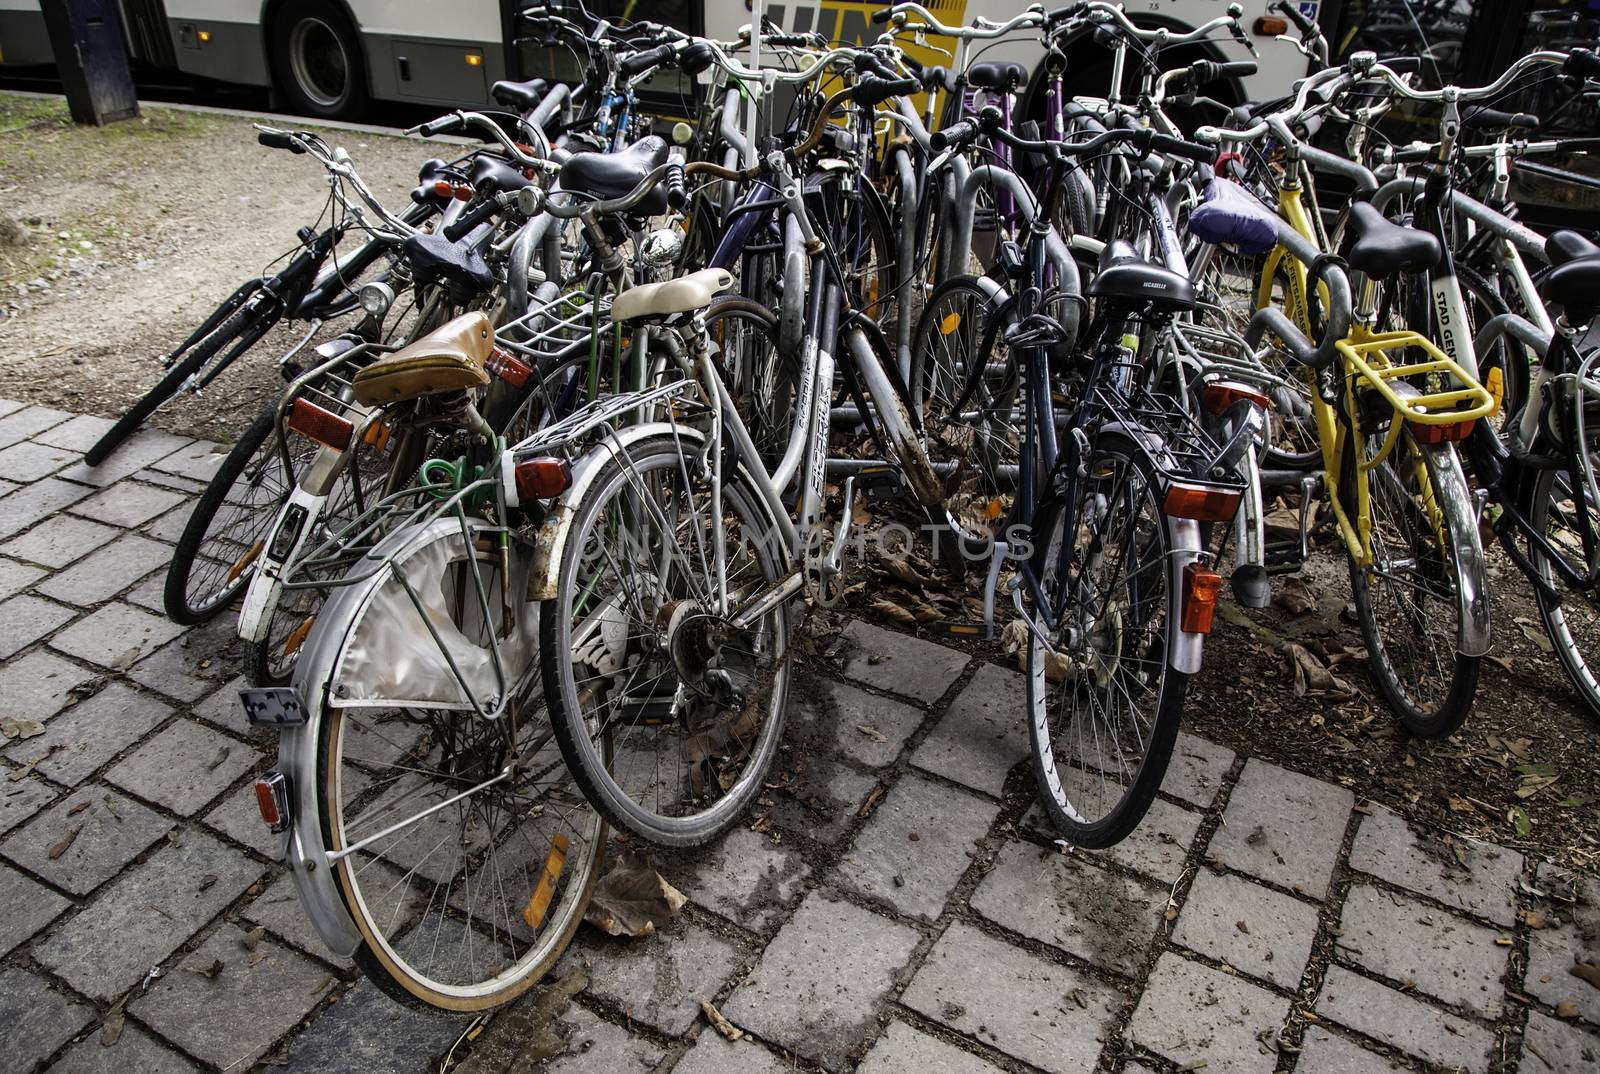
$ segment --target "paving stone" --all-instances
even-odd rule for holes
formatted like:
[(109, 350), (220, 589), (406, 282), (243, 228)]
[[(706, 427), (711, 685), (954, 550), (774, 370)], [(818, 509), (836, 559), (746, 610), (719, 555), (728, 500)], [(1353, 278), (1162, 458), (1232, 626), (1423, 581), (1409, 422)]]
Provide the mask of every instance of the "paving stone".
[(1371, 1051), (1345, 1038), (1331, 1033), (1321, 1027), (1313, 1025), (1307, 1028), (1303, 1040), (1298, 1070), (1320, 1074), (1392, 1074), (1395, 1070), (1410, 1070), (1410, 1064), (1400, 1065), (1387, 1057)]
[(20, 873), (0, 865), (0, 906), (5, 909), (0, 915), (0, 957), (5, 955), (40, 931), (71, 905), (70, 901)]
[(4, 399), (0, 399), (0, 416), (4, 416), (15, 412), (24, 409), (27, 404), (16, 400)]
[(707, 1030), (702, 1032), (694, 1044), (673, 1069), (673, 1074), (793, 1074), (796, 1068), (786, 1059), (776, 1056), (748, 1038), (730, 1042), (715, 1031)]
[(684, 1034), (701, 1017), (700, 1000), (712, 1000), (746, 956), (742, 948), (682, 916), (652, 936), (640, 938), (614, 938), (591, 928), (584, 928), (556, 971), (557, 977), (574, 967), (582, 969), (591, 980), (586, 994), (606, 1000), (625, 1013), (629, 1020), (640, 1022), (673, 1036)]
[(1127, 1028), (1128, 1040), (1179, 1065), (1205, 1063), (1208, 1069), (1243, 1072), (1275, 1070), (1278, 1055), (1262, 1047), (1260, 1034), (1278, 1032), (1288, 1011), (1288, 1001), (1241, 979), (1170, 952), (1160, 955)]
[(0, 659), (7, 659), (59, 627), (78, 613), (73, 609), (29, 595), (20, 595), (0, 603)]
[(37, 567), (7, 559), (0, 559), (0, 599), (6, 599), (26, 589), (48, 573)]
[(0, 500), (0, 539), (13, 536), (80, 500), (89, 494), (89, 490), (79, 485), (54, 478), (45, 478), (10, 494)]
[(279, 860), (283, 849), (283, 837), (272, 833), (261, 818), (255, 796), (253, 784), (247, 784), (226, 798), (203, 818), (203, 823), (270, 859)]
[(8, 555), (56, 569), (75, 563), (108, 544), (119, 535), (117, 529), (68, 514), (62, 514), (49, 519), (0, 547)]
[(0, 498), (22, 487), (19, 483), (0, 479)]
[(78, 453), (36, 442), (25, 441), (0, 449), (0, 473), (4, 473), (14, 481), (29, 483), (52, 474), (74, 459)]
[(994, 664), (983, 664), (957, 696), (930, 735), (918, 747), (912, 757), (912, 764), (978, 791), (999, 797), (1009, 771), (1030, 755), (1026, 727), (1027, 709), (1024, 677), (1020, 673)]
[(893, 1022), (857, 1069), (857, 1074), (903, 1074), (908, 1071), (915, 1071), (919, 1074), (999, 1074), (1001, 1069), (981, 1058), (900, 1022)]
[(1546, 864), (1540, 864), (1535, 886), (1549, 896), (1533, 904), (1546, 918), (1545, 928), (1528, 930), (1529, 946), (1524, 991), (1553, 1007), (1564, 1001), (1575, 1002), (1583, 1019), (1600, 1025), (1600, 991), (1569, 972), (1576, 963), (1600, 964), (1600, 902), (1593, 877), (1576, 880), (1573, 875)]
[(180, 539), (187, 526), (193, 511), (193, 498), (185, 498), (180, 504), (143, 527), (142, 532), (155, 539), (171, 544), (176, 544)]
[(839, 1068), (851, 1056), (858, 1054), (876, 1034), (876, 1008), (893, 990), (898, 974), (907, 963), (920, 938), (913, 929), (816, 891), (808, 896), (767, 947), (758, 965), (721, 1008), (733, 1023), (824, 1065)]
[(991, 937), (958, 921), (936, 943), (901, 1000), (906, 1006), (965, 1035), (1047, 1071), (1074, 1074), (1094, 1068), (1112, 1018), (1121, 1001), (1114, 990), (1075, 969), (1050, 962)]
[(1013, 840), (1004, 847), (990, 872), (971, 897), (972, 908), (993, 922), (1030, 938), (1055, 946), (1094, 964), (1131, 976), (1137, 973), (1162, 924), (1167, 904), (1167, 891), (1155, 885), (1129, 878), (1072, 856)]
[(51, 641), (52, 648), (105, 667), (124, 668), (183, 632), (183, 628), (164, 619), (124, 603), (113, 603), (98, 610), (57, 634)]
[[(1184, 872), (1186, 856), (1198, 831), (1201, 815), (1158, 798), (1152, 801), (1149, 811), (1132, 833), (1115, 846), (1099, 851), (1087, 852), (1091, 857), (1117, 863), (1170, 885)], [(1041, 806), (1035, 801), (1023, 817), (1024, 826), (1042, 837), (1054, 841), (1060, 836), (1046, 817)]]
[(123, 600), (138, 607), (160, 614), (165, 614), (163, 598), (164, 598), (165, 572), (159, 571), (150, 575), (136, 587), (123, 596)]
[(1454, 850), (1432, 835), (1420, 836), (1395, 812), (1374, 804), (1369, 815), (1362, 817), (1350, 854), (1350, 867), (1510, 928), (1515, 920), (1514, 890), (1524, 863), (1520, 853), (1491, 844), (1451, 836)]
[(977, 842), (986, 835), (1000, 807), (909, 772), (896, 783), (881, 800), (834, 873), (839, 882), (865, 896), (884, 901), (898, 912), (931, 921), (938, 916), (949, 896), (979, 851)]
[(193, 721), (181, 718), (168, 726), (108, 771), (106, 779), (126, 790), (189, 817), (260, 763), (260, 755), (251, 747)]
[(194, 480), (151, 468), (136, 471), (131, 477), (143, 483), (151, 484), (184, 493), (190, 496), (196, 496), (204, 492), (207, 482)]
[(203, 483), (210, 481), (221, 467), (231, 450), (231, 446), (203, 440), (192, 443), (151, 464), (152, 469)]
[(1208, 853), (1232, 869), (1320, 898), (1324, 896), (1343, 842), (1345, 823), (1355, 800), (1349, 790), (1257, 760), (1248, 761), (1231, 795), (1222, 825), (1212, 838)]
[(136, 433), (117, 448), (111, 456), (98, 467), (91, 468), (79, 462), (59, 472), (62, 478), (96, 487), (107, 487), (166, 457), (191, 443), (191, 439), (147, 428)]
[(1345, 958), (1374, 973), (1454, 1005), (1465, 1006), (1491, 1019), (1503, 1010), (1502, 985), (1509, 949), (1496, 944), (1502, 933), (1411, 900), (1361, 883), (1350, 888), (1342, 913), (1338, 951)]
[(191, 704), (213, 693), (237, 671), (238, 662), (233, 657), (239, 645), (233, 616), (224, 615), (191, 629), (177, 640), (140, 659), (126, 674), (129, 678), (149, 688)]
[(56, 792), (40, 779), (27, 779), (15, 781), (7, 779), (0, 787), (0, 834), (7, 832), (26, 821), (56, 797)]
[(411, 1007), (396, 1003), (367, 981), (360, 981), (288, 1045), (287, 1063), (279, 1069), (285, 1074), (323, 1074), (334, 1071), (349, 1071), (364, 1074), (432, 1074), (472, 1017), (429, 1008)]
[(92, 415), (77, 415), (31, 437), (33, 441), (71, 450), (80, 455), (91, 447), (115, 425), (116, 420)]
[(20, 969), (2, 969), (0, 973), (0, 1052), (7, 1070), (21, 1072), (30, 1071), (98, 1017), (94, 1008), (52, 990), (44, 979)]
[(891, 764), (927, 714), (910, 706), (811, 675), (798, 675), (791, 688), (788, 735), (793, 748), (833, 752), (873, 769)]
[(1600, 1037), (1578, 1026), (1554, 1020), (1537, 1011), (1530, 1011), (1523, 1041), (1524, 1058), (1520, 1069), (1525, 1072), (1552, 1071), (1574, 1074), (1600, 1069)]
[(322, 967), (291, 950), (268, 939), (261, 939), (252, 952), (241, 942), (246, 930), (225, 923), (177, 966), (168, 970), (145, 994), (134, 999), (127, 1009), (145, 1024), (192, 1055), (225, 1070), (246, 1070), (320, 1002), (334, 978)]
[(102, 1044), (98, 1033), (93, 1034), (69, 1048), (60, 1060), (49, 1068), (46, 1074), (189, 1074), (196, 1070), (193, 1064), (178, 1053), (168, 1049), (135, 1025), (125, 1024), (114, 1046), (108, 1048)]
[(88, 606), (103, 602), (153, 571), (167, 566), (172, 558), (171, 546), (128, 533), (37, 586), (36, 591), (52, 598), (81, 606)]
[(178, 491), (128, 480), (109, 487), (74, 506), (71, 512), (108, 524), (129, 528), (137, 527), (171, 509), (188, 498)]
[(1376, 1040), (1433, 1063), (1461, 1068), (1471, 1074), (1481, 1074), (1488, 1069), (1495, 1038), (1491, 1030), (1446, 1012), (1384, 985), (1335, 965), (1329, 967), (1316, 1006), (1317, 1013)]
[(1172, 937), (1175, 942), (1292, 991), (1297, 988), (1310, 955), (1318, 925), (1318, 908), (1231, 874), (1219, 874), (1201, 868), (1183, 906)]
[(10, 745), (3, 755), (19, 764), (36, 763), (36, 771), (53, 781), (75, 787), (112, 758), (147, 733), (171, 714), (171, 709), (155, 697), (114, 681), (103, 689), (47, 721), (44, 734)]
[(95, 674), (48, 651), (36, 650), (0, 666), (0, 698), (4, 698), (8, 710), (18, 717), (46, 721), (65, 706), (74, 691), (95, 678)]
[(878, 784), (877, 778), (850, 767), (832, 757), (802, 752), (792, 759), (786, 758), (784, 770), (785, 792), (775, 797), (770, 813), (780, 827), (791, 833), (804, 835), (823, 844), (835, 843), (855, 820), (870, 793)]
[(842, 676), (870, 686), (908, 696), (926, 704), (939, 698), (959, 676), (969, 658), (960, 651), (854, 620), (842, 631)]
[(148, 808), (103, 787), (86, 786), (53, 804), (0, 844), (0, 854), (67, 891), (83, 896), (105, 882), (173, 827), (170, 821)]
[(653, 1069), (664, 1055), (663, 1050), (644, 1038), (631, 1035), (626, 1031), (603, 1020), (581, 1007), (574, 1006), (562, 1015), (562, 1021), (572, 1027), (566, 1050), (550, 1059), (543, 1068), (543, 1074), (642, 1074)]
[(30, 438), (73, 417), (67, 412), (41, 406), (28, 406), (10, 413), (0, 420), (0, 444), (10, 444)]
[[(270, 884), (254, 899), (241, 909), (241, 917), (253, 924), (260, 925), (285, 942), (324, 961), (343, 966), (352, 965), (352, 960), (334, 955), (322, 941), (306, 914), (291, 875), (280, 868)], [(257, 825), (267, 831), (257, 815)], [(367, 868), (382, 868), (374, 864)]]
[(107, 999), (140, 982), (152, 966), (160, 963), (263, 874), (263, 868), (199, 830), (189, 829), (110, 885), (94, 903), (33, 948), (34, 957), (85, 994)]
[(194, 708), (193, 713), (198, 718), (227, 729), (243, 737), (252, 737), (262, 730), (251, 726), (245, 715), (239, 694), (240, 690), (250, 685), (244, 675), (235, 677)]
[(691, 854), (660, 854), (662, 874), (699, 905), (756, 932), (769, 932), (781, 919), (786, 908), (799, 891), (810, 870), (796, 848), (774, 844), (768, 836), (738, 826), (711, 846)]

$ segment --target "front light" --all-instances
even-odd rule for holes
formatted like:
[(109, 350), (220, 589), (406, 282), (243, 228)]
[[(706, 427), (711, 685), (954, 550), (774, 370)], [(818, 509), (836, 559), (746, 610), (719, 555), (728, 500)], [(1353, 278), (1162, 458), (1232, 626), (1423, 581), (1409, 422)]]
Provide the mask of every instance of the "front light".
[(362, 286), (358, 295), (360, 304), (364, 311), (375, 317), (385, 314), (395, 299), (394, 291), (385, 283), (374, 281)]

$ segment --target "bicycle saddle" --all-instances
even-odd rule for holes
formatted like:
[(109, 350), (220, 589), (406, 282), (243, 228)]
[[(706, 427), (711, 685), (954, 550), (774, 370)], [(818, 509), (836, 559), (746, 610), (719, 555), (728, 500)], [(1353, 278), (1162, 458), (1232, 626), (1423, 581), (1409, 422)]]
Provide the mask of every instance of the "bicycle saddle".
[(490, 380), (483, 366), (494, 344), (494, 333), (487, 317), (482, 312), (472, 312), (455, 318), (397, 351), (382, 358), (357, 372), (352, 381), (356, 400), (367, 407), (404, 401), (429, 395), (484, 387)]
[(1114, 240), (1106, 246), (1101, 256), (1098, 270), (1087, 289), (1087, 294), (1093, 297), (1117, 300), (1128, 300), (1168, 311), (1192, 310), (1195, 304), (1192, 286), (1188, 279), (1163, 267), (1145, 261), (1131, 244), (1124, 240)]
[(617, 323), (652, 317), (662, 317), (706, 308), (717, 294), (727, 289), (733, 282), (731, 273), (724, 269), (706, 269), (675, 279), (632, 287), (618, 295), (612, 306), (612, 317)]
[(1027, 83), (1029, 75), (1027, 68), (1019, 63), (1011, 62), (987, 61), (974, 64), (969, 68), (966, 78), (968, 85), (973, 88), (995, 91), (1012, 91), (1020, 88)]
[[(660, 137), (652, 135), (643, 138), (622, 150), (614, 152), (577, 152), (563, 164), (559, 176), (560, 186), (564, 190), (601, 199), (615, 198), (629, 193), (657, 167), (666, 162), (668, 151), (667, 143)], [(658, 185), (632, 211), (641, 215), (655, 215), (665, 211), (667, 194), (664, 185)]]
[(1189, 233), (1207, 243), (1232, 243), (1248, 254), (1262, 253), (1276, 246), (1278, 233), (1278, 217), (1257, 198), (1237, 184), (1227, 180), (1214, 178), (1207, 183), (1201, 204), (1192, 211), (1187, 223)]
[(1442, 252), (1437, 240), (1433, 235), (1415, 228), (1395, 224), (1366, 202), (1356, 202), (1352, 206), (1348, 224), (1349, 233), (1355, 235), (1354, 242), (1347, 241), (1346, 259), (1351, 269), (1361, 271), (1374, 279), (1383, 279), (1397, 272), (1415, 273), (1431, 269), (1438, 263)]
[(1600, 308), (1600, 248), (1595, 248), (1593, 253), (1569, 260), (1555, 268), (1546, 276), (1540, 289), (1542, 296), (1551, 303), (1564, 308), (1567, 321), (1574, 325), (1582, 325), (1594, 319)]
[(491, 156), (481, 155), (473, 163), (469, 176), (470, 185), (480, 193), (487, 182), (495, 192), (513, 192), (531, 184), (531, 180), (526, 177), (520, 169), (503, 160)]
[(491, 88), (491, 96), (496, 102), (520, 112), (529, 111), (538, 104), (548, 90), (548, 82), (540, 78), (536, 78), (521, 82), (506, 80), (496, 81)]
[(1547, 259), (1552, 266), (1561, 266), (1570, 261), (1600, 253), (1600, 247), (1579, 233), (1569, 230), (1559, 230), (1552, 233), (1545, 242), (1544, 251)]
[(443, 283), (449, 286), (453, 296), (464, 299), (492, 290), (496, 282), (493, 273), (477, 251), (461, 243), (452, 242), (440, 234), (418, 234), (405, 239), (403, 248), (416, 284), (420, 286)]

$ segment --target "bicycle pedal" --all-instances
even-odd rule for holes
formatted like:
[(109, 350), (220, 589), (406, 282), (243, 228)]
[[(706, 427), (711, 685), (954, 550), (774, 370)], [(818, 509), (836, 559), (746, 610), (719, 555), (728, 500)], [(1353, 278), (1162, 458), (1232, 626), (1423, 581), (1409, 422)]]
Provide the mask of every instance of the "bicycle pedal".
[(863, 470), (854, 475), (856, 490), (870, 501), (878, 501), (901, 498), (905, 496), (906, 486), (902, 474), (898, 469), (891, 467), (876, 467)]
[(983, 621), (938, 620), (925, 626), (929, 631), (945, 636), (966, 638), (978, 640), (991, 640), (991, 635)]

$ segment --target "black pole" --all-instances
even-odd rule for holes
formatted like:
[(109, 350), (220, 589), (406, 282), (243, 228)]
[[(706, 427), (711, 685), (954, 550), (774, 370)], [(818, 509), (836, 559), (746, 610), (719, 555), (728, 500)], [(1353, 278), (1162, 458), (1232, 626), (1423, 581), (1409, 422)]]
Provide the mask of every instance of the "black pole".
[(113, 0), (42, 0), (41, 7), (55, 61), (74, 122), (101, 125), (139, 116), (137, 99), (130, 72), (127, 50), (117, 3)]

